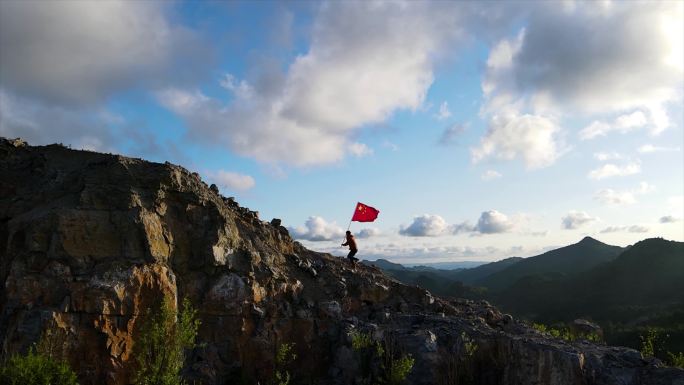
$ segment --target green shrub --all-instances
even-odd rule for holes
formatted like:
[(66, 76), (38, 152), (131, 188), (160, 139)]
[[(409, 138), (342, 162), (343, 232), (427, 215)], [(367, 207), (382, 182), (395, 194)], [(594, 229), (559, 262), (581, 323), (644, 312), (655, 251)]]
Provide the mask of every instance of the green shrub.
[(561, 339), (565, 341), (571, 342), (575, 341), (579, 339), (586, 339), (586, 340), (598, 343), (603, 341), (602, 337), (596, 333), (588, 333), (576, 332), (564, 325), (550, 326), (538, 323), (533, 323), (532, 327), (540, 332), (548, 334), (555, 338)]
[(684, 353), (680, 352), (675, 354), (675, 353), (668, 352), (669, 360), (669, 364), (672, 366), (678, 367), (684, 369)]
[(360, 332), (356, 330), (349, 331), (349, 335), (352, 341), (352, 346), (353, 350), (357, 351), (366, 348), (371, 347), (372, 343), (371, 333), (366, 333)]
[[(371, 334), (353, 330), (348, 333), (351, 339), (353, 351), (357, 352), (362, 376), (371, 383), (378, 384), (397, 385), (403, 383), (410, 373), (415, 362), (411, 355), (404, 353), (392, 334), (386, 333), (384, 337), (381, 341), (373, 341)], [(370, 365), (374, 363), (377, 370), (374, 370)]]
[(279, 345), (277, 350), (275, 360), (275, 372), (274, 385), (287, 385), (290, 383), (291, 377), (289, 372), (287, 368), (297, 357), (293, 351), (294, 344), (284, 343)]
[(149, 315), (145, 321), (134, 347), (134, 355), (138, 365), (138, 369), (135, 376), (135, 385), (176, 385), (184, 383), (179, 375), (185, 360), (185, 350), (196, 347), (195, 340), (200, 323), (197, 317), (197, 311), (192, 308), (190, 301), (186, 298), (183, 302), (180, 314), (175, 311), (170, 299), (165, 298), (158, 310)]
[(650, 327), (646, 329), (646, 333), (639, 336), (641, 343), (641, 347), (640, 351), (644, 357), (654, 357), (656, 352), (656, 348), (658, 339), (659, 338), (657, 329)]
[(32, 346), (26, 355), (13, 355), (0, 369), (0, 384), (10, 385), (77, 385), (77, 380), (76, 375), (71, 369), (67, 363), (51, 358), (47, 355), (36, 352)]

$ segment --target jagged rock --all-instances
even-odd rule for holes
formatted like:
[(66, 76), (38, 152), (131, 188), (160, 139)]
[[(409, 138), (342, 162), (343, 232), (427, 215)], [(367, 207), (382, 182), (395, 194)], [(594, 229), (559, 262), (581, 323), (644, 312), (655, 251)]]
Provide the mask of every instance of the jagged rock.
[(282, 223), (281, 219), (275, 218), (273, 218), (270, 223), (271, 223), (272, 226), (277, 227), (281, 226), (281, 222)]
[(572, 331), (579, 335), (595, 335), (603, 338), (603, 332), (602, 328), (598, 325), (587, 320), (583, 319), (575, 319), (571, 325)]
[(478, 346), (472, 366), (479, 384), (634, 385), (684, 384), (684, 371), (666, 367), (629, 349), (603, 346), (581, 341), (571, 344), (544, 336), (484, 302), (445, 300), (419, 288), (403, 285), (372, 267), (360, 266), (352, 271), (343, 259), (311, 251), (291, 239), (279, 220), (265, 226), (256, 212), (239, 206), (233, 198), (222, 198), (196, 174), (169, 163), (159, 164), (118, 156), (71, 150), (59, 145), (36, 147), (0, 138), (0, 284), (0, 340), (3, 356), (28, 349), (48, 327), (69, 335), (64, 357), (77, 372), (81, 384), (129, 384), (136, 364), (132, 352), (143, 315), (163, 298), (189, 298), (203, 322), (197, 339), (201, 345), (191, 353), (184, 374), (190, 380), (209, 385), (239, 382), (236, 374), (265, 383), (272, 378), (276, 348), (280, 343), (292, 343), (298, 358), (289, 369), (296, 382), (341, 385), (361, 381), (360, 363), (347, 334), (350, 326), (371, 332), (375, 340), (390, 336), (417, 360), (407, 382), (413, 384), (437, 384), (442, 357), (463, 354), (464, 335)]

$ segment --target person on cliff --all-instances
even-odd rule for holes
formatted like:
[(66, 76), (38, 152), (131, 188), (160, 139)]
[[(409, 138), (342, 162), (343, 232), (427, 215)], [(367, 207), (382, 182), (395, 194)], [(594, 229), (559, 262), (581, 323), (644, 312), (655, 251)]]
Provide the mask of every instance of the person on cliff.
[(352, 231), (347, 230), (346, 233), (346, 242), (341, 244), (343, 245), (341, 246), (348, 246), (350, 251), (347, 256), (353, 266), (356, 266), (359, 259), (354, 257), (358, 251), (357, 245), (354, 237), (351, 232)]

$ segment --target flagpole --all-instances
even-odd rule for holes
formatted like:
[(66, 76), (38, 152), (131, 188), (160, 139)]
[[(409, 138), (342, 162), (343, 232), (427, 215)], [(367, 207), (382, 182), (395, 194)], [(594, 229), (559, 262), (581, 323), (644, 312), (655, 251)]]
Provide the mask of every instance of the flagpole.
[(348, 231), (349, 231), (351, 224), (353, 220), (353, 218), (356, 213), (356, 211), (358, 207), (360, 202), (357, 202), (357, 205), (355, 205), (354, 212), (349, 222), (349, 224), (347, 230)]
[[(351, 224), (353, 220), (353, 217), (356, 212), (356, 208), (358, 207), (358, 201), (356, 206), (355, 204), (355, 206), (354, 213), (351, 218), (348, 225), (347, 231), (349, 231)], [(346, 233), (345, 235), (345, 242), (346, 240)]]

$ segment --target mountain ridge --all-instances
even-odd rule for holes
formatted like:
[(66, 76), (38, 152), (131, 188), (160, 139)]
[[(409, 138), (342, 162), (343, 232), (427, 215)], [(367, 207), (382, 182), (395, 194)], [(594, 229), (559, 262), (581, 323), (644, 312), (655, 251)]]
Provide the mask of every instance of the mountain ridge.
[(479, 382), (485, 384), (614, 384), (620, 378), (629, 378), (628, 385), (684, 383), (684, 370), (662, 367), (657, 360), (643, 358), (633, 350), (581, 342), (569, 343), (551, 338), (506, 315), (486, 302), (439, 298), (421, 288), (404, 285), (367, 265), (352, 269), (345, 260), (309, 250), (293, 240), (280, 220), (262, 221), (256, 211), (245, 208), (202, 181), (197, 174), (169, 163), (153, 163), (122, 156), (72, 150), (56, 145), (34, 147), (20, 141), (0, 139), (0, 277), (5, 287), (0, 297), (0, 340), (4, 356), (28, 349), (48, 327), (69, 336), (64, 359), (76, 370), (82, 384), (128, 384), (135, 370), (133, 348), (146, 312), (161, 298), (190, 299), (202, 322), (198, 337), (200, 346), (189, 352), (184, 379), (209, 384), (233, 383), (244, 378), (267, 382), (275, 368), (275, 352), (282, 343), (292, 343), (299, 359), (291, 367), (295, 383), (352, 384), (362, 374), (348, 335), (351, 330), (367, 332), (376, 340), (389, 336), (416, 360), (408, 379), (411, 384), (437, 384), (443, 358), (463, 354), (464, 336), (479, 348), (468, 365)]

